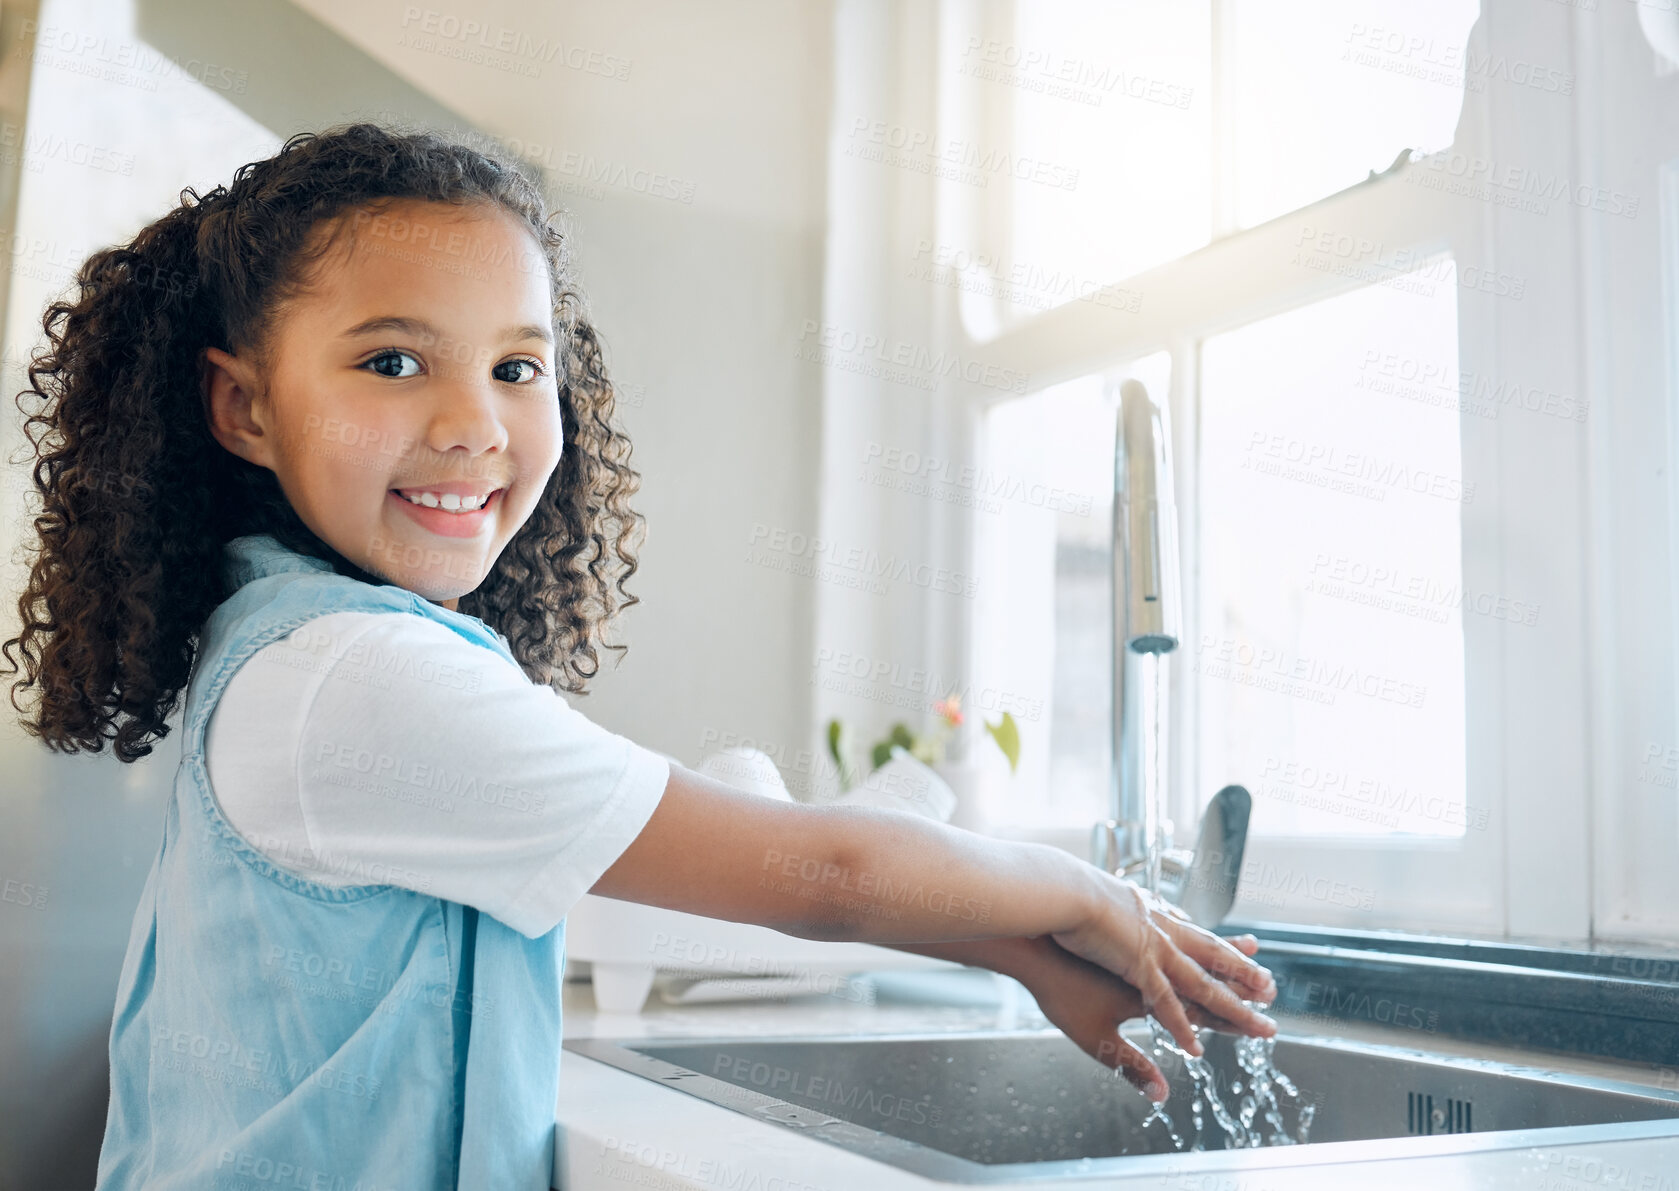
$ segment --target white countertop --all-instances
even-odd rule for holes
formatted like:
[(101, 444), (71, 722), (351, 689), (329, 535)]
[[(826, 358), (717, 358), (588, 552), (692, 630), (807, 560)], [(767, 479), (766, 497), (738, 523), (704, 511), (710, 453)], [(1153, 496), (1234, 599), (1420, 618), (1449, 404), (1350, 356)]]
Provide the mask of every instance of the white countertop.
[[(709, 1191), (897, 1191), (952, 1186), (867, 1159), (782, 1126), (763, 1122), (568, 1051), (564, 1054), (557, 1115), (555, 1187), (575, 1191), (633, 1187)], [(1609, 1140), (1577, 1140), (1582, 1129), (1552, 1130), (1542, 1146), (1453, 1154), (1427, 1153), (1462, 1141), (1452, 1137), (1405, 1139), (1406, 1157), (1368, 1157), (1261, 1170), (1206, 1170), (1202, 1164), (1219, 1155), (1185, 1155), (1180, 1172), (1077, 1180), (1078, 1187), (1111, 1186), (1133, 1191), (1331, 1191), (1426, 1188), (1436, 1191), (1679, 1191), (1679, 1121), (1600, 1127), (1617, 1135)], [(656, 990), (640, 1016), (599, 1014), (587, 982), (567, 982), (564, 1006), (566, 1037), (651, 1038), (825, 1034), (855, 1035), (1041, 1028), (1046, 1024), (1020, 986), (971, 970), (875, 976), (876, 1003), (834, 996), (694, 1005), (667, 1005)], [(1442, 1040), (1439, 1050), (1657, 1084), (1661, 1069), (1544, 1057)], [(1416, 1037), (1370, 1027), (1357, 1030), (1336, 1025), (1335, 1034), (1416, 1048)], [(1278, 1017), (1286, 1033), (1321, 1034), (1318, 1023)], [(1360, 1146), (1391, 1149), (1396, 1143), (1371, 1142)], [(1008, 1184), (1043, 1189), (1054, 1183)]]

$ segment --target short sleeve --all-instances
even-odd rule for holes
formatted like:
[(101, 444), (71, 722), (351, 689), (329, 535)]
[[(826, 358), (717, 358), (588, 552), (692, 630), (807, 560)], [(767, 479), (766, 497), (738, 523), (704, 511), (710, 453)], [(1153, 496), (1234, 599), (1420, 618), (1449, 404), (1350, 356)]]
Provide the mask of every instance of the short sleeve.
[[(670, 760), (592, 722), (549, 687), (536, 685), (506, 659), (424, 617), (397, 612), (338, 618), (330, 639), (303, 644), (318, 660), (299, 722), (295, 764), (297, 810), (312, 868), (346, 883), (392, 884), (477, 907), (533, 939), (553, 929), (646, 825), (669, 780)], [(299, 650), (295, 640), (266, 647)]]

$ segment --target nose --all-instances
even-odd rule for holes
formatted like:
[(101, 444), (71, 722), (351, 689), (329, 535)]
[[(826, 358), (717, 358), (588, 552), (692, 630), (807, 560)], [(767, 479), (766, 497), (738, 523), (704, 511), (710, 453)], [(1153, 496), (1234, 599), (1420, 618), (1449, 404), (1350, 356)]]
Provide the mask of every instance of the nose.
[(476, 375), (477, 370), (457, 367), (447, 370), (444, 383), (431, 387), (433, 401), (425, 437), (428, 446), (442, 455), (461, 449), (472, 460), (488, 452), (504, 451), (508, 444), (507, 428), (501, 416), (500, 399), (494, 380), (487, 375)]

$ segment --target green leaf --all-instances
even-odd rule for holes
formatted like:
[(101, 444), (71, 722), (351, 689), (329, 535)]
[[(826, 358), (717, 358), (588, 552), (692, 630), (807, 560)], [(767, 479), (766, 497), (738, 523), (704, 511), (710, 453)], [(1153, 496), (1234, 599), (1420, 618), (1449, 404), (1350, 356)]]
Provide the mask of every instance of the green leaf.
[(1001, 720), (998, 724), (985, 723), (985, 727), (1008, 759), (1012, 775), (1017, 769), (1020, 750), (1020, 739), (1017, 725), (1010, 712), (1004, 710)]
[(900, 721), (893, 724), (888, 740), (890, 744), (896, 744), (913, 751), (915, 744), (914, 737), (904, 723)]
[(846, 759), (849, 748), (844, 725), (838, 718), (830, 719), (827, 730), (827, 741), (829, 752), (838, 769), (842, 792), (848, 791), (855, 782), (855, 776)]
[(871, 753), (872, 768), (877, 769), (891, 759), (892, 741), (886, 740), (875, 745)]

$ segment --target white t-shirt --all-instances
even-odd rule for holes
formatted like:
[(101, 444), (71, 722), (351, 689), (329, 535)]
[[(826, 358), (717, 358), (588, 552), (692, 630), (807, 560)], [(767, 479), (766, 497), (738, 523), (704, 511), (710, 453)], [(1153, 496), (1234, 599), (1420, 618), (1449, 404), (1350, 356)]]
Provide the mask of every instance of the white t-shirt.
[(390, 883), (479, 908), (533, 939), (552, 929), (639, 833), (661, 798), (670, 774), (670, 758), (594, 724), (550, 688), (532, 683), (516, 665), (429, 619), (407, 613), (340, 612), (322, 615), (255, 653), (231, 678), (207, 725), (206, 760), (212, 791), (234, 829), (278, 866), (333, 887)]

